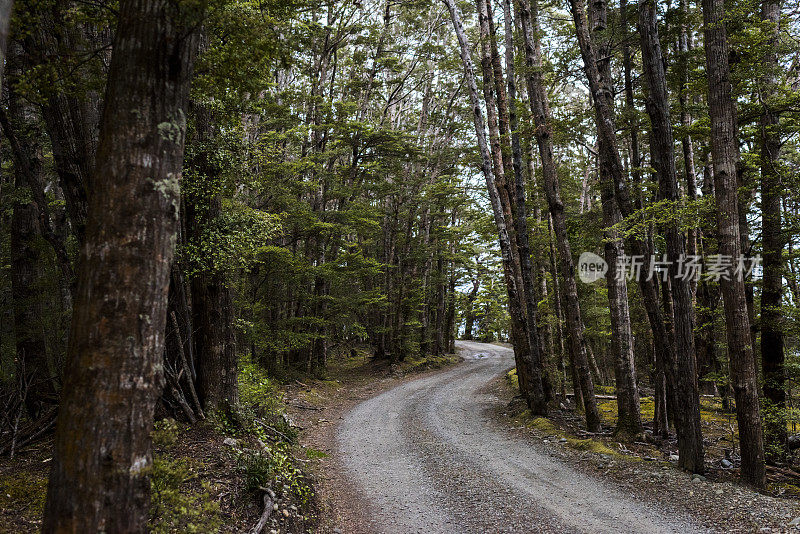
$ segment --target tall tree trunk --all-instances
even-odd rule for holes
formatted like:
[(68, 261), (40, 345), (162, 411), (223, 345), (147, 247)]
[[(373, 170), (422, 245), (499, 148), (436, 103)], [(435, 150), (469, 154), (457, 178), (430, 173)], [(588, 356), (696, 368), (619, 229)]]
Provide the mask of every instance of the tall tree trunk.
[(567, 326), (571, 340), (570, 344), (583, 398), (587, 429), (592, 432), (600, 430), (600, 421), (594, 391), (594, 386), (589, 365), (584, 328), (581, 315), (575, 279), (575, 270), (566, 225), (566, 220), (553, 152), (551, 134), (551, 121), (549, 104), (542, 80), (540, 43), (536, 35), (538, 31), (538, 6), (534, 0), (533, 9), (527, 0), (520, 0), (517, 7), (523, 34), (526, 59), (528, 70), (527, 81), (530, 104), (535, 126), (535, 134), (542, 164), (543, 185), (551, 216), (563, 277), (563, 292), (565, 299), (565, 310)]
[[(53, 378), (49, 368), (45, 330), (37, 287), (42, 277), (42, 264), (41, 233), (38, 208), (34, 201), (24, 199), (24, 195), (16, 195), (19, 199), (14, 203), (10, 226), (11, 280), (14, 320), (14, 334), (16, 345), (16, 356), (15, 361), (19, 378), (22, 382), (25, 405), (30, 418), (36, 419), (46, 407), (54, 405), (57, 399)], [(23, 172), (32, 173), (39, 182), (43, 182), (43, 168), (42, 155), (34, 110), (12, 91), (9, 91), (9, 119), (20, 136), (22, 153), (15, 162), (15, 187), (23, 191), (29, 183)], [(9, 59), (9, 70), (18, 75), (19, 57), (14, 52), (20, 48), (14, 42)], [(23, 157), (26, 170), (19, 168)]]
[(559, 271), (556, 256), (554, 241), (554, 237), (552, 234), (552, 217), (548, 217), (548, 226), (549, 258), (554, 285), (554, 311), (556, 322), (556, 331), (558, 338), (561, 366), (563, 379), (562, 386), (562, 397), (566, 398), (566, 387), (567, 377), (565, 361), (565, 353), (569, 354), (570, 366), (570, 378), (572, 382), (576, 407), (583, 407), (583, 401), (574, 363), (572, 360), (572, 351), (569, 347), (569, 338), (566, 342), (568, 350), (565, 351), (565, 336), (563, 330), (563, 315), (564, 317), (562, 290), (563, 285), (560, 281)]
[[(742, 256), (737, 193), (737, 166), (739, 155), (736, 125), (736, 109), (731, 93), (730, 72), (728, 58), (729, 53), (723, 0), (702, 0), (703, 11), (709, 110), (711, 122), (711, 139), (720, 253), (736, 261)], [(737, 418), (742, 456), (741, 474), (743, 479), (759, 489), (765, 485), (764, 451), (754, 355), (752, 347), (744, 281), (742, 277), (732, 273), (720, 280), (724, 304), (731, 376), (736, 402)]]
[[(514, 273), (514, 259), (512, 255), (512, 244), (507, 223), (511, 213), (506, 213), (500, 200), (500, 191), (495, 179), (493, 164), (493, 154), (489, 149), (487, 142), (483, 114), (468, 41), (462, 25), (460, 12), (453, 0), (443, 0), (450, 13), (456, 35), (459, 42), (459, 49), (465, 72), (465, 76), (470, 98), (479, 150), (481, 155), (481, 167), (486, 183), (493, 212), (501, 253), (504, 273), (510, 308), (512, 337), (514, 341), (517, 369), (524, 371), (519, 374), (521, 390), (530, 404), (534, 404), (527, 393), (527, 384), (522, 385), (526, 377), (524, 372), (531, 364), (526, 358), (528, 339), (524, 331), (525, 323), (524, 311), (515, 304), (521, 302), (518, 292), (523, 289), (516, 284), (518, 279)], [(494, 105), (493, 96), (487, 104), (487, 112), (489, 116), (490, 131), (497, 131), (496, 118), (492, 126), (492, 117)], [(491, 83), (484, 83), (484, 89), (491, 94)], [(494, 153), (495, 163), (499, 156), (499, 151)], [(498, 166), (502, 169), (502, 160)], [(491, 79), (491, 74), (486, 79)], [(497, 142), (499, 149), (499, 138)]]
[[(525, 300), (524, 304), (528, 321), (527, 326), (533, 366), (531, 379), (535, 382), (541, 382), (541, 391), (542, 397), (538, 402), (547, 402), (552, 396), (550, 382), (547, 378), (545, 361), (546, 355), (541, 349), (542, 345), (540, 337), (538, 321), (538, 293), (535, 281), (527, 220), (528, 216), (525, 178), (522, 161), (522, 150), (518, 128), (517, 109), (516, 76), (514, 66), (513, 25), (510, 0), (501, 0), (503, 4), (505, 31), (505, 57), (508, 100), (504, 106), (500, 106), (500, 114), (508, 112), (512, 154), (512, 165), (514, 173), (513, 195), (515, 199), (515, 209), (514, 217), (516, 241), (519, 251)], [(493, 66), (498, 94), (502, 94), (502, 72), (492, 24), (490, 26), (492, 41)], [(540, 387), (537, 383), (532, 386), (532, 395), (539, 395)]]
[[(607, 148), (611, 174), (614, 184), (615, 199), (623, 217), (631, 217), (635, 212), (628, 184), (623, 175), (623, 168), (616, 137), (616, 126), (613, 112), (604, 96), (597, 67), (596, 55), (586, 20), (585, 5), (584, 0), (570, 0), (570, 9), (572, 13), (586, 77), (593, 97), (598, 138), (605, 140), (603, 144)], [(669, 370), (672, 365), (674, 338), (671, 331), (667, 329), (663, 312), (659, 304), (658, 291), (654, 280), (640, 275), (639, 282), (643, 302), (655, 341), (656, 362), (662, 362), (665, 369)], [(678, 464), (690, 471), (703, 471), (702, 454), (698, 459), (697, 448), (693, 447), (691, 451), (685, 450)], [(651, 257), (651, 248), (643, 239), (631, 238), (628, 245), (634, 256)], [(667, 375), (667, 381), (674, 381), (674, 377)]]
[(516, 218), (516, 197), (513, 182), (508, 181), (513, 165), (508, 149), (509, 145), (508, 105), (498, 52), (492, 38), (493, 24), (487, 0), (477, 0), (478, 17), (481, 40), (481, 61), (484, 98), (486, 105), (490, 144), (499, 199), (505, 218), (510, 239), (511, 273), (515, 278), (514, 301), (509, 294), (509, 307), (512, 315), (519, 318), (512, 321), (512, 334), (515, 353), (519, 353), (518, 377), (521, 392), (535, 413), (546, 414), (546, 408), (540, 375), (537, 376), (534, 352), (539, 349), (530, 343), (536, 336), (528, 326), (528, 320), (522, 262)]
[[(664, 225), (673, 309), (675, 344), (675, 353), (672, 371), (674, 378), (674, 401), (673, 408), (680, 451), (695, 458), (693, 464), (703, 469), (703, 447), (696, 363), (693, 338), (693, 306), (690, 279), (679, 271), (686, 254), (686, 239), (680, 228), (679, 221), (669, 221)], [(675, 163), (674, 140), (670, 115), (664, 64), (658, 33), (654, 0), (642, 0), (639, 5), (639, 31), (642, 47), (643, 69), (648, 90), (646, 103), (651, 122), (651, 158), (657, 174), (661, 199), (677, 204), (680, 199)]]
[[(224, 268), (215, 263), (213, 256), (198, 258), (202, 268), (190, 279), (195, 351), (197, 360), (198, 394), (205, 412), (219, 411), (229, 414), (234, 413), (238, 403), (237, 360), (233, 328), (233, 308), (231, 292)], [(187, 237), (198, 250), (204, 250), (202, 242), (214, 234), (222, 212), (221, 192), (222, 186), (221, 170), (214, 162), (214, 137), (216, 133), (212, 126), (213, 117), (210, 111), (202, 105), (192, 105), (190, 109), (194, 119), (195, 128), (193, 144), (197, 143), (197, 148), (187, 162), (197, 180), (202, 180), (204, 186), (195, 188), (185, 197)]]
[(122, 0), (119, 9), (119, 19), (108, 84), (85, 241), (82, 247), (66, 367), (42, 532), (146, 532), (150, 502), (151, 433), (153, 413), (163, 382), (161, 367), (169, 275), (177, 228), (188, 89), (198, 41), (191, 29), (198, 27), (203, 13), (194, 8), (181, 8), (162, 0)]
[[(605, 238), (604, 251), (608, 269), (606, 273), (611, 327), (611, 345), (616, 385), (618, 416), (615, 432), (635, 436), (643, 432), (640, 411), (640, 402), (636, 378), (633, 340), (628, 299), (627, 282), (623, 272), (619, 272), (618, 260), (624, 257), (625, 252), (617, 230), (613, 227), (621, 220), (614, 199), (614, 187), (611, 172), (611, 164), (608, 159), (610, 148), (605, 146), (606, 140), (599, 140), (599, 171), (602, 185), (601, 198)], [(607, 28), (607, 3), (603, 0), (593, 3), (592, 17), (593, 21), (592, 27), (598, 42), (602, 43), (598, 49), (599, 55), (602, 59), (598, 62), (598, 69), (604, 89), (603, 93), (607, 100), (609, 107), (613, 108), (613, 97), (611, 87), (611, 47), (605, 32)]]
[(8, 42), (8, 38), (13, 7), (13, 0), (0, 0), (0, 94), (2, 94), (3, 76), (3, 70), (6, 60), (6, 53)]
[(761, 120), (761, 192), (763, 247), (763, 286), (761, 298), (761, 351), (765, 398), (768, 402), (765, 429), (766, 450), (771, 460), (780, 460), (788, 451), (788, 437), (786, 425), (786, 402), (783, 335), (781, 305), (783, 289), (783, 258), (784, 239), (781, 234), (781, 206), (782, 182), (779, 167), (780, 140), (779, 115), (772, 103), (772, 97), (777, 91), (778, 60), (776, 50), (778, 44), (781, 0), (763, 0), (761, 18), (768, 25), (769, 41), (763, 63), (766, 72), (761, 81), (761, 100), (764, 104)]
[[(684, 130), (681, 140), (683, 155), (684, 170), (688, 200), (697, 201), (697, 177), (694, 159), (694, 150), (693, 141), (689, 131), (692, 120), (688, 110), (689, 56), (692, 45), (692, 39), (688, 29), (688, 21), (689, 13), (687, 0), (680, 0), (679, 7), (681, 19), (679, 41), (679, 68), (681, 80), (681, 85), (679, 93), (680, 115), (681, 126)], [(692, 256), (697, 255), (698, 228), (693, 227), (688, 230), (687, 241), (687, 255)], [(695, 280), (689, 284), (693, 295), (696, 291), (697, 281)]]
[(472, 283), (473, 285), (467, 296), (467, 300), (465, 308), (465, 329), (463, 339), (468, 340), (473, 340), (473, 329), (475, 318), (474, 304), (480, 287), (480, 278), (479, 273), (476, 273), (475, 278)]

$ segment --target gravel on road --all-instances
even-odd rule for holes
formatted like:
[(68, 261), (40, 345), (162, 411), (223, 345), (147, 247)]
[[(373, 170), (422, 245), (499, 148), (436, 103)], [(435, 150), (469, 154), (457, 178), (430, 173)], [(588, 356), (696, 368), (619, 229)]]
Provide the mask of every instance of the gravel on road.
[(494, 413), (503, 402), (490, 385), (513, 365), (513, 351), (496, 345), (471, 342), (457, 342), (464, 362), (446, 371), (408, 382), (359, 404), (342, 418), (336, 437), (336, 452), (343, 470), (366, 509), (360, 516), (368, 518), (365, 532), (386, 533), (485, 533), (489, 532), (686, 533), (707, 531), (685, 513), (644, 501), (610, 481), (583, 472), (560, 459), (540, 443), (509, 432), (496, 422)]

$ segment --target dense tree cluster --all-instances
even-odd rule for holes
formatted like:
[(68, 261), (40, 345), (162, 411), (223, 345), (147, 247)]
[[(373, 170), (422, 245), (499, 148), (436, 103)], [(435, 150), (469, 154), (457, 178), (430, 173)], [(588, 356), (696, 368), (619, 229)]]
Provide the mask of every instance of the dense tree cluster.
[[(572, 393), (589, 431), (600, 430), (595, 386), (615, 384), (620, 437), (677, 435), (681, 467), (696, 473), (705, 469), (699, 394), (715, 394), (735, 403), (744, 480), (758, 487), (765, 485), (765, 461), (787, 461), (797, 375), (798, 254), (797, 203), (800, 36), (796, 7), (774, 0), (641, 2), (505, 0), (266, 1), (123, 0), (119, 3), (21, 0), (0, 4), (0, 50), (5, 50), (0, 117), (0, 259), (0, 452), (6, 455), (56, 429), (53, 467), (44, 524), (47, 531), (142, 531), (147, 518), (150, 435), (154, 414), (170, 414), (195, 422), (210, 413), (237, 414), (239, 364), (244, 360), (277, 375), (287, 369), (323, 375), (330, 359), (360, 353), (395, 364), (412, 357), (452, 353), (456, 337), (514, 344), (521, 393), (533, 413), (544, 416)], [(597, 252), (609, 268), (595, 285), (579, 281), (580, 253)], [(737, 275), (738, 258), (763, 257), (763, 277)], [(641, 392), (654, 398), (654, 421), (641, 421)], [(705, 276), (682, 276), (689, 257), (697, 257)], [(641, 276), (631, 276), (631, 258), (642, 258)], [(117, 514), (115, 504), (125, 501), (130, 513)]]

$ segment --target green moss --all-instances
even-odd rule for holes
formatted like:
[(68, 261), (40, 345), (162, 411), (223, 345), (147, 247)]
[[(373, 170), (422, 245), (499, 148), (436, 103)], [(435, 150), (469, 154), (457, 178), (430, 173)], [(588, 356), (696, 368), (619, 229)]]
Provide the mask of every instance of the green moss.
[(43, 511), (47, 489), (47, 476), (24, 472), (0, 477), (0, 507), (4, 510), (14, 510), (17, 514), (34, 518), (40, 518)]
[(596, 394), (605, 395), (612, 395), (616, 394), (616, 390), (614, 386), (610, 385), (595, 385), (594, 388)]
[(183, 533), (206, 533), (219, 531), (223, 523), (220, 513), (219, 503), (213, 499), (210, 483), (204, 482), (198, 485), (197, 480), (200, 464), (188, 459), (172, 460), (156, 456), (153, 463), (151, 474), (151, 505), (149, 527), (154, 534)]
[(609, 401), (598, 402), (597, 405), (599, 413), (604, 422), (609, 425), (615, 425), (618, 417), (618, 406), (616, 400), (607, 400)]
[(312, 459), (316, 459), (327, 458), (329, 455), (323, 451), (312, 448), (306, 448), (305, 451), (307, 458)]
[(598, 454), (603, 454), (615, 456), (622, 456), (619, 452), (610, 448), (604, 443), (600, 441), (592, 439), (578, 439), (567, 437), (567, 445), (572, 448), (577, 450), (590, 452)]
[(516, 367), (507, 373), (506, 378), (511, 386), (515, 389), (519, 389), (519, 384), (517, 372)]
[(640, 410), (641, 416), (643, 420), (653, 420), (655, 411), (655, 406), (654, 401), (652, 397), (642, 397), (640, 400)]
[(167, 448), (171, 447), (177, 442), (180, 428), (177, 422), (171, 418), (166, 418), (155, 423), (154, 428), (151, 434), (153, 445), (160, 448)]
[(455, 363), (457, 360), (456, 355), (449, 354), (445, 355), (432, 355), (406, 358), (398, 367), (398, 371), (404, 374), (436, 369)]
[(550, 420), (544, 417), (534, 417), (528, 409), (517, 417), (517, 422), (534, 429), (546, 436), (554, 436), (560, 438), (566, 439), (566, 446), (576, 450), (591, 452), (597, 454), (603, 454), (637, 461), (638, 457), (625, 455), (611, 448), (605, 442), (598, 440), (589, 438), (585, 439), (578, 439), (566, 434)]
[(548, 419), (543, 417), (536, 417), (531, 420), (528, 424), (529, 428), (534, 428), (544, 433), (548, 434), (557, 435), (561, 435), (561, 433), (557, 427)]

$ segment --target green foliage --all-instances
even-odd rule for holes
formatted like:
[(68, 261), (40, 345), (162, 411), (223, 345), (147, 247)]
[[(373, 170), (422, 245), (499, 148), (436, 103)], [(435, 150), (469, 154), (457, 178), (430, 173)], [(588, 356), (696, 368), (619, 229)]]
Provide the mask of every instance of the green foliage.
[(154, 429), (151, 434), (153, 445), (160, 448), (168, 448), (174, 445), (178, 439), (180, 428), (177, 422), (171, 418), (166, 418), (155, 422)]
[(181, 533), (206, 533), (219, 531), (223, 524), (218, 502), (212, 499), (209, 484), (204, 482), (197, 487), (198, 465), (189, 459), (170, 460), (164, 457), (155, 457), (151, 473), (151, 513), (149, 525), (150, 531), (156, 534)]

